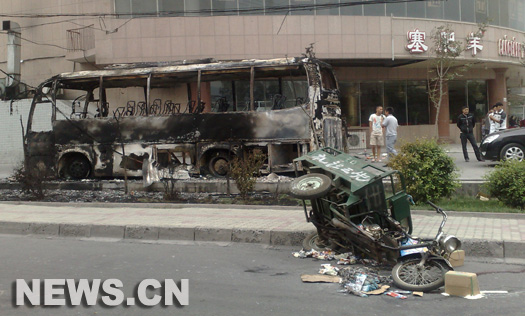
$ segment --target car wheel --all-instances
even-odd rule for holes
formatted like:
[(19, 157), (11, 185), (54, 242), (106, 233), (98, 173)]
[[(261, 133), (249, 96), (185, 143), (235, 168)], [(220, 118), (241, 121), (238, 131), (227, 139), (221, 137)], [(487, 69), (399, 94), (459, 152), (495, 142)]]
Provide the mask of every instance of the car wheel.
[(330, 178), (324, 174), (313, 173), (304, 175), (294, 180), (291, 185), (290, 195), (296, 198), (305, 200), (314, 199), (321, 197), (325, 195), (330, 191), (332, 182)]
[(510, 143), (512, 144), (508, 144), (503, 147), (500, 153), (500, 157), (502, 161), (511, 160), (523, 161), (525, 158), (525, 149), (522, 145), (515, 143)]

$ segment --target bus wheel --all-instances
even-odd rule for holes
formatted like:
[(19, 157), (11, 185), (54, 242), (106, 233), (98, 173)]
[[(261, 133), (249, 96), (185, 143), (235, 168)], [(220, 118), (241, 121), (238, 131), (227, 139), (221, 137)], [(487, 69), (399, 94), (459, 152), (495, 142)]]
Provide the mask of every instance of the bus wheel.
[(67, 168), (67, 172), (70, 177), (74, 179), (84, 179), (88, 177), (91, 169), (89, 161), (84, 157), (82, 156), (75, 156), (71, 158)]
[(228, 154), (224, 152), (217, 152), (212, 155), (209, 160), (208, 167), (210, 174), (214, 176), (215, 177), (226, 177), (229, 171), (229, 165), (230, 159)]

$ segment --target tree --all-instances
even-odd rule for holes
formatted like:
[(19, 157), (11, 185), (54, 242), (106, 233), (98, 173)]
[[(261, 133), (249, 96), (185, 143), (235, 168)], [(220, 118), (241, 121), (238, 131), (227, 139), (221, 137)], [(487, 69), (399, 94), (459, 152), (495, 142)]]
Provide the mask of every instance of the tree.
[(438, 119), (442, 102), (444, 97), (448, 92), (444, 90), (448, 86), (448, 82), (462, 76), (472, 65), (463, 61), (457, 60), (467, 48), (477, 49), (477, 47), (472, 47), (482, 39), (487, 27), (488, 22), (478, 24), (478, 30), (468, 35), (466, 45), (455, 39), (455, 33), (449, 25), (443, 25), (436, 28), (431, 32), (430, 38), (433, 45), (431, 52), (435, 57), (429, 61), (428, 84), (429, 98), (432, 105), (436, 109), (435, 120), (436, 131), (438, 131)]

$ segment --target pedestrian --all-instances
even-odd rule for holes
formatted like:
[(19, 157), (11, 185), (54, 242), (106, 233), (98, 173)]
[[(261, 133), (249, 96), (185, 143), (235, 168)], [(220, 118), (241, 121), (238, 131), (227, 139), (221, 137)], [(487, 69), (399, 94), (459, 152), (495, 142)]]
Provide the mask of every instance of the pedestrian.
[(383, 110), (382, 106), (376, 106), (376, 112), (370, 115), (369, 120), (370, 140), (370, 144), (372, 148), (372, 152), (373, 156), (372, 158), (372, 162), (381, 161), (381, 146), (384, 146), (383, 132), (383, 128), (381, 124), (384, 118), (384, 115), (382, 115)]
[(481, 156), (481, 154), (474, 137), (473, 130), (475, 126), (475, 120), (473, 115), (469, 113), (469, 107), (465, 105), (462, 109), (462, 114), (459, 115), (457, 121), (457, 127), (461, 130), (460, 136), (464, 158), (467, 163), (469, 160), (469, 158), (466, 145), (468, 140), (471, 144), (474, 150), (476, 157), (478, 161), (485, 161)]
[(397, 151), (395, 150), (394, 146), (397, 140), (397, 134), (398, 122), (397, 118), (393, 115), (395, 110), (391, 107), (387, 107), (385, 111), (386, 118), (383, 121), (381, 125), (385, 128), (386, 144), (386, 148), (389, 158), (395, 155), (397, 155)]
[(492, 115), (488, 115), (491, 120), (491, 125), (490, 132), (491, 134), (495, 132), (497, 132), (501, 130), (506, 129), (506, 115), (502, 108), (503, 106), (501, 102), (498, 102), (492, 107), (493, 111)]
[(493, 110), (491, 107), (488, 112), (484, 119), (483, 127), (482, 132), (482, 137), (488, 136), (491, 132), (491, 128), (492, 120), (491, 121), (490, 116), (493, 112)]
[(501, 102), (497, 102), (499, 103), (495, 103), (498, 105), (499, 111), (498, 111), (500, 118), (499, 127), (498, 131), (501, 131), (506, 129), (507, 127), (506, 121), (506, 116), (507, 116), (503, 109), (503, 105)]

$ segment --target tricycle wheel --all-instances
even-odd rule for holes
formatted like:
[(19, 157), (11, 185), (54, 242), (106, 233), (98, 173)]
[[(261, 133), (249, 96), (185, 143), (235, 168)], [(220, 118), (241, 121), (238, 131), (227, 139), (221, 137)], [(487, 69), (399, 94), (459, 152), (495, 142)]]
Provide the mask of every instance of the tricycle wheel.
[(436, 289), (444, 285), (444, 275), (450, 269), (434, 260), (427, 260), (423, 266), (419, 265), (421, 258), (412, 258), (400, 262), (395, 265), (392, 271), (393, 282), (398, 288), (411, 291), (417, 291), (428, 292)]
[(294, 180), (291, 185), (290, 195), (296, 198), (306, 200), (315, 199), (323, 196), (330, 191), (332, 182), (330, 178), (324, 174), (312, 173), (310, 174), (304, 175)]
[(314, 250), (319, 251), (334, 250), (336, 246), (336, 244), (331, 242), (327, 240), (320, 240), (317, 232), (314, 232), (309, 235), (303, 240), (303, 249), (306, 251)]

